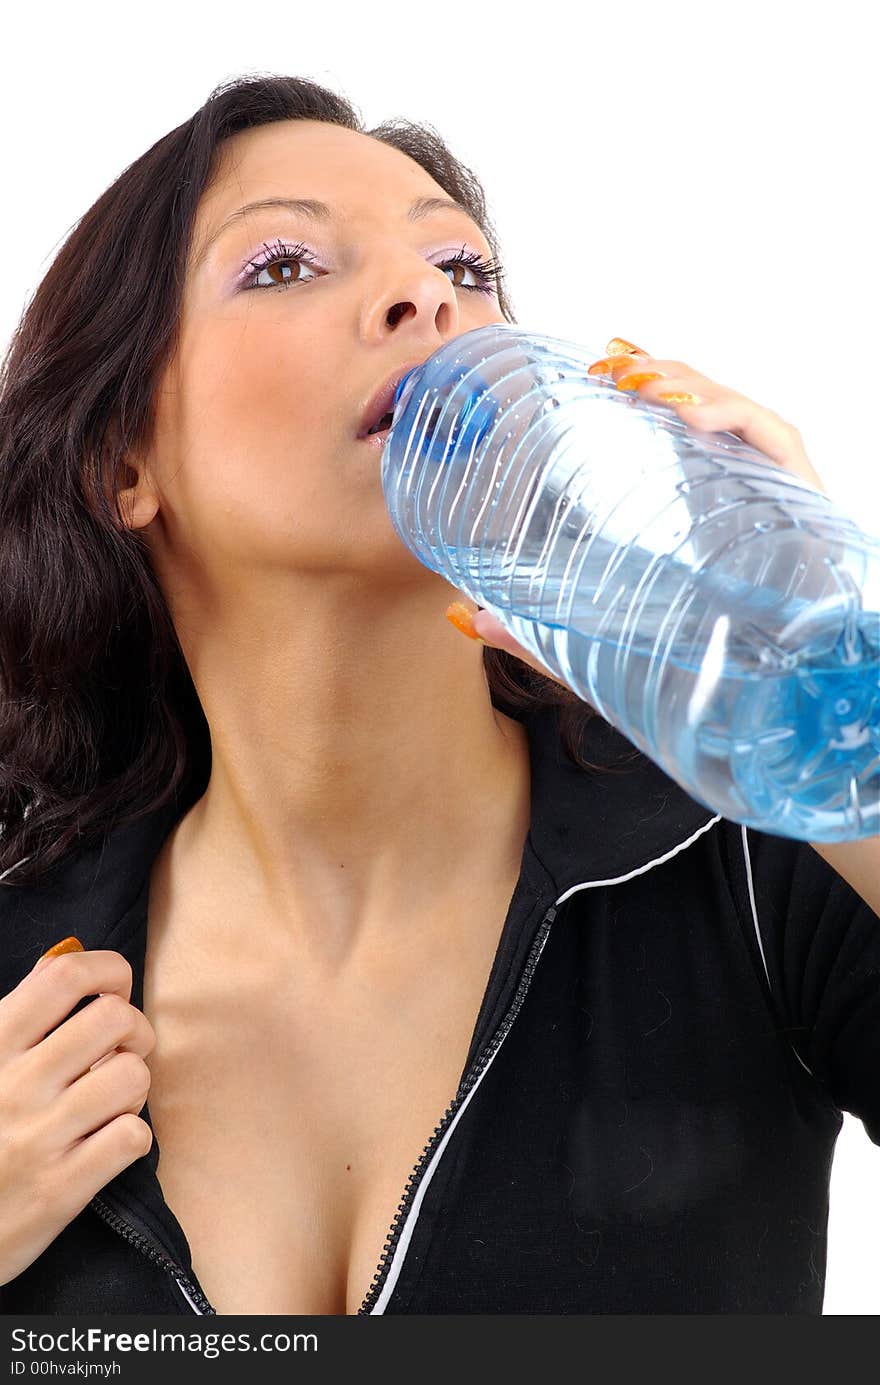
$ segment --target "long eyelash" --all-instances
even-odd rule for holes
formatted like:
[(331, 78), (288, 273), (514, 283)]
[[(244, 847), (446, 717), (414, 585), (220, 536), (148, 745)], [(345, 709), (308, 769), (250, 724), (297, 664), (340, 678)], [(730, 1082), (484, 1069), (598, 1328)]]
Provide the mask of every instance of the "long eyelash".
[(492, 293), (500, 280), (504, 277), (504, 269), (499, 260), (495, 259), (487, 260), (476, 252), (471, 252), (466, 255), (463, 248), (455, 256), (438, 263), (438, 267), (443, 268), (451, 264), (458, 263), (464, 264), (473, 269), (483, 282), (479, 287), (463, 285), (464, 288), (485, 293)]
[[(473, 292), (492, 293), (506, 272), (498, 259), (486, 259), (476, 252), (465, 253), (462, 245), (462, 250), (438, 263), (436, 267), (443, 269), (452, 264), (463, 264), (471, 268), (482, 282), (478, 285), (460, 285), (465, 289)], [(317, 261), (302, 242), (292, 247), (277, 239), (272, 245), (263, 242), (264, 257), (248, 261), (244, 269), (253, 271), (245, 280), (246, 287), (253, 288), (253, 281), (263, 269), (282, 260), (293, 259), (314, 265)], [(283, 288), (287, 285), (276, 285), (272, 287)]]
[[(315, 264), (316, 260), (303, 243), (291, 246), (277, 239), (273, 244), (263, 243), (262, 249), (267, 253), (262, 259), (255, 258), (247, 262), (243, 269), (252, 269), (252, 274), (248, 276), (245, 281), (247, 287), (253, 287), (252, 281), (264, 268), (281, 260), (290, 259), (300, 259), (309, 264)], [(285, 287), (279, 284), (274, 287)]]

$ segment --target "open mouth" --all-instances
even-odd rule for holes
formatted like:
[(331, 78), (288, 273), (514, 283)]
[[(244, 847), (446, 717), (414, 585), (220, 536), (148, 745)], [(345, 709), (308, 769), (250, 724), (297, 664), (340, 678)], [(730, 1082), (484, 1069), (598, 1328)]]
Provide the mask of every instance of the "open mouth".
[(368, 430), (368, 436), (387, 431), (390, 427), (393, 421), (393, 413), (387, 412), (378, 423)]

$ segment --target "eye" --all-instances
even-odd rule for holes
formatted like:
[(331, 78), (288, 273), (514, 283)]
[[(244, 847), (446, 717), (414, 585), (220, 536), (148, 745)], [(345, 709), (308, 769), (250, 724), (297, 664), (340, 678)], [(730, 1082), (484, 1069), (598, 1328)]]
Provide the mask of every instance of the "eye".
[(245, 289), (287, 288), (299, 283), (311, 282), (292, 270), (293, 265), (316, 264), (315, 260), (304, 244), (300, 243), (294, 246), (290, 246), (278, 240), (272, 245), (264, 243), (263, 248), (264, 254), (248, 262), (244, 269), (252, 271), (244, 279)]
[(451, 266), (460, 267), (475, 274), (479, 282), (473, 286), (452, 280), (455, 287), (462, 287), (470, 291), (491, 294), (497, 291), (497, 284), (505, 273), (499, 261), (487, 260), (476, 252), (464, 253), (464, 246), (456, 255), (441, 261), (437, 267), (445, 269)]

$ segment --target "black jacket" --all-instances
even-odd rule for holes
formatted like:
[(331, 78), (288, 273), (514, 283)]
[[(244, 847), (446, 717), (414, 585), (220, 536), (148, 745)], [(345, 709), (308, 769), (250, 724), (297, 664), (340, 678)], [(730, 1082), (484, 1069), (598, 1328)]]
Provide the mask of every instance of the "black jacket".
[[(880, 919), (808, 844), (744, 829), (696, 802), (641, 753), (619, 774), (579, 770), (562, 751), (555, 711), (526, 716), (532, 766), (532, 816), (522, 863), (460, 1083), (405, 1188), (361, 1314), (820, 1313), (823, 1299), (830, 1167), (844, 1109), (861, 1117), (871, 1141), (880, 1145)], [(149, 1152), (112, 1180), (24, 1272), (0, 1290), (4, 1313), (209, 1313), (183, 1229), (162, 1196), (156, 1140)], [(133, 966), (132, 1003), (141, 1008), (149, 867), (186, 802), (109, 835), (104, 845), (71, 859), (38, 886), (0, 887), (3, 995), (16, 985), (47, 947), (72, 932), (89, 948), (119, 949)], [(581, 741), (586, 758), (619, 767), (633, 747), (597, 716)]]

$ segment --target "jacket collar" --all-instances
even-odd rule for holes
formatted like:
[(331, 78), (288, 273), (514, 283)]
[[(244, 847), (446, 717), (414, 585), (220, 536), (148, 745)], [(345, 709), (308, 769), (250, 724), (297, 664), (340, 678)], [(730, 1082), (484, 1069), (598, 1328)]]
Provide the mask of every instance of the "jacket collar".
[(532, 817), (530, 839), (534, 851), (555, 884), (558, 902), (581, 885), (613, 884), (650, 868), (720, 819), (720, 815), (695, 799), (597, 713), (578, 732), (578, 750), (583, 758), (597, 769), (584, 770), (569, 758), (561, 742), (557, 709), (542, 708), (524, 719), (529, 734), (532, 778)]

